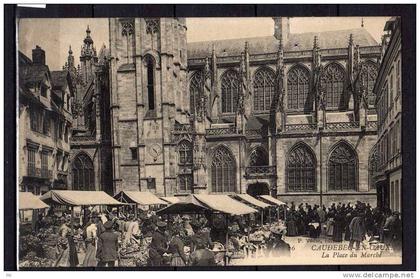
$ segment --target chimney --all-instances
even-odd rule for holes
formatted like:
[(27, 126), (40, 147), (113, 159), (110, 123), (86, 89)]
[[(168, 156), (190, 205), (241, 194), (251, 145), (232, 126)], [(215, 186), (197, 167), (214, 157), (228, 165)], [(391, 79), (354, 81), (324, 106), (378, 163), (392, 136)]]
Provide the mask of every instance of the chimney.
[(42, 48), (37, 45), (36, 44), (36, 48), (32, 50), (32, 59), (34, 64), (43, 65), (45, 65), (46, 60), (45, 59), (45, 52)]
[(274, 23), (274, 37), (279, 40), (281, 40), (284, 44), (288, 41), (290, 33), (290, 26), (289, 17), (273, 17)]

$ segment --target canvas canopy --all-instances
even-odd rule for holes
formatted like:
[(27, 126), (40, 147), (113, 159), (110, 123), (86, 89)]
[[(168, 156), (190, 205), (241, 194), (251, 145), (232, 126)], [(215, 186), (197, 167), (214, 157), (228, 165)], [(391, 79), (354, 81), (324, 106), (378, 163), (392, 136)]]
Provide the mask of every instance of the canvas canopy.
[(82, 191), (60, 190), (52, 190), (42, 195), (40, 199), (48, 204), (56, 204), (72, 206), (93, 205), (111, 205), (120, 206), (124, 204), (116, 200), (103, 191)]
[(151, 192), (129, 191), (122, 191), (113, 197), (115, 198), (115, 199), (129, 203), (134, 203), (145, 206), (154, 205), (165, 205), (169, 203), (165, 201), (160, 199), (152, 193)]
[(172, 204), (177, 203), (181, 201), (181, 199), (177, 197), (161, 197), (159, 198), (170, 204)]
[(280, 201), (280, 200), (277, 199), (272, 197), (273, 196), (267, 195), (260, 195), (262, 196), (258, 196), (265, 201), (269, 202), (273, 204), (281, 206), (281, 205), (285, 205), (285, 203)]
[(258, 211), (232, 198), (227, 195), (214, 195), (198, 194), (194, 194), (193, 197), (197, 200), (203, 205), (213, 210), (218, 212), (225, 213), (233, 215), (242, 215), (259, 212)]
[(259, 208), (266, 208), (271, 206), (272, 205), (263, 202), (247, 194), (236, 194), (237, 197), (246, 202), (250, 204)]
[(195, 199), (193, 195), (189, 195), (181, 199), (178, 199), (179, 201), (168, 206), (162, 209), (157, 211), (156, 213), (161, 215), (166, 214), (200, 214), (205, 212), (206, 211), (211, 211), (211, 209), (205, 206), (196, 199)]
[(47, 208), (49, 207), (47, 204), (40, 200), (40, 198), (34, 195), (30, 192), (19, 192), (19, 210), (25, 210), (40, 209)]

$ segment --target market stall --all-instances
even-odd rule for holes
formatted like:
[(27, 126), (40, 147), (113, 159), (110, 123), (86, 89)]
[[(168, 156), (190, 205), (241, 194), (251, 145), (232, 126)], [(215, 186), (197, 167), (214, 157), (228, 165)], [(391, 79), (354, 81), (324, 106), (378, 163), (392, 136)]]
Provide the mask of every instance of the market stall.
[(276, 205), (281, 206), (285, 205), (285, 203), (269, 195), (260, 195), (259, 197), (263, 200), (272, 204)]
[(110, 206), (120, 206), (125, 205), (103, 191), (84, 191), (62, 190), (51, 190), (40, 197), (41, 200), (47, 204), (54, 205), (79, 206), (109, 205)]
[(198, 194), (194, 194), (193, 197), (206, 207), (210, 208), (214, 211), (219, 213), (223, 213), (231, 215), (244, 215), (259, 212), (253, 208), (246, 205), (232, 198), (227, 195), (214, 195)]
[(259, 210), (261, 214), (261, 225), (263, 225), (264, 215), (264, 210), (274, 205), (272, 205), (268, 204), (259, 200), (255, 198), (250, 195), (246, 194), (235, 194), (234, 197), (235, 197), (241, 201), (245, 202), (245, 203), (250, 205), (255, 208), (259, 209)]
[[(62, 190), (51, 190), (40, 197), (40, 199), (44, 202), (50, 205), (68, 206), (71, 207), (71, 218), (73, 221), (74, 215), (74, 207), (93, 206), (99, 205), (116, 206), (122, 206), (125, 204), (116, 200), (112, 197), (103, 191), (84, 191)], [(73, 232), (73, 222), (71, 222), (71, 228)]]
[(229, 231), (230, 225), (229, 221), (229, 217), (232, 216), (246, 215), (259, 212), (257, 210), (247, 205), (232, 198), (227, 195), (211, 195), (201, 194), (199, 195), (193, 195), (195, 199), (202, 203), (205, 206), (212, 209), (213, 213), (218, 214), (222, 214), (225, 216), (227, 229), (226, 231), (224, 252), (225, 256), (224, 262), (226, 266), (231, 260), (236, 258), (244, 256), (236, 253), (241, 251), (233, 251), (232, 242)]
[(131, 205), (134, 206), (135, 217), (137, 218), (138, 205), (139, 206), (146, 207), (155, 206), (166, 205), (169, 203), (159, 198), (152, 193), (151, 192), (129, 191), (120, 191), (119, 193), (114, 196), (114, 198), (120, 201)]
[(207, 210), (207, 212), (211, 211), (211, 209), (205, 206), (196, 199), (195, 199), (193, 195), (190, 195), (185, 197), (181, 200), (180, 198), (178, 202), (171, 204), (164, 208), (157, 211), (156, 214), (161, 215), (182, 214), (204, 214)]
[(228, 231), (229, 223), (229, 216), (236, 216), (257, 213), (257, 210), (245, 204), (226, 195), (192, 194), (183, 198), (180, 202), (172, 204), (156, 212), (160, 215), (171, 214), (203, 214), (208, 213), (213, 215), (222, 216), (226, 219), (226, 226), (225, 245), (219, 243), (217, 253), (215, 250), (216, 255), (221, 254), (224, 259), (223, 263), (227, 264), (227, 258), (232, 256), (229, 252), (229, 242), (229, 235)]
[[(280, 219), (280, 207), (285, 207), (286, 205), (285, 203), (269, 195), (262, 195), (258, 197), (262, 199), (261, 200), (270, 204), (278, 206), (277, 211), (277, 219)], [(282, 210), (284, 211), (284, 219), (286, 219), (286, 210)]]
[(19, 210), (27, 210), (42, 209), (50, 207), (47, 204), (40, 200), (41, 199), (30, 192), (19, 192)]
[(30, 192), (19, 192), (19, 218), (21, 223), (25, 221), (25, 211), (30, 211), (30, 215), (32, 223), (32, 230), (34, 230), (38, 215), (38, 210), (44, 209), (49, 207), (47, 204), (42, 201), (36, 196)]
[(182, 199), (178, 197), (174, 197), (175, 196), (171, 197), (161, 197), (159, 198), (170, 204), (172, 204), (180, 202)]

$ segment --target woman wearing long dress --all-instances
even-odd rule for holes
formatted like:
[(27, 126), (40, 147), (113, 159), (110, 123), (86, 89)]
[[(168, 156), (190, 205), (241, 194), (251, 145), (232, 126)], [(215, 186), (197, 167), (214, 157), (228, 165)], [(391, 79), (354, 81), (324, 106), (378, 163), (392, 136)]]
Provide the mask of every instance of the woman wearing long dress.
[(57, 267), (69, 267), (70, 265), (70, 260), (69, 245), (67, 237), (70, 233), (71, 230), (69, 226), (70, 226), (70, 220), (63, 218), (62, 219), (63, 222), (58, 231), (59, 237), (56, 247), (56, 258), (57, 256), (54, 266)]
[(335, 212), (331, 211), (330, 210), (327, 214), (326, 230), (326, 234), (327, 236), (331, 236), (333, 235), (334, 223), (334, 218)]
[(353, 213), (352, 212), (348, 212), (345, 218), (345, 233), (344, 240), (349, 241), (350, 241), (350, 231), (349, 226), (351, 221), (354, 217)]
[(296, 211), (294, 210), (292, 210), (287, 218), (286, 224), (287, 230), (287, 235), (290, 236), (297, 236), (298, 234), (298, 232), (296, 222)]
[(56, 260), (54, 264), (54, 267), (70, 267), (69, 252), (69, 250), (67, 238), (63, 237), (58, 238), (58, 242), (56, 248)]
[(345, 220), (344, 214), (342, 210), (338, 211), (334, 218), (333, 237), (333, 241), (337, 242), (341, 242), (343, 239), (343, 231)]
[(97, 229), (96, 224), (89, 220), (86, 229), (86, 237), (85, 241), (86, 247), (86, 252), (83, 264), (84, 267), (90, 267), (95, 266), (97, 265), (96, 254)]
[(173, 234), (169, 242), (169, 251), (172, 255), (170, 266), (185, 266), (187, 263), (187, 258), (184, 251), (184, 246), (185, 246), (181, 238), (181, 228), (179, 227), (174, 227), (172, 230), (172, 234)]

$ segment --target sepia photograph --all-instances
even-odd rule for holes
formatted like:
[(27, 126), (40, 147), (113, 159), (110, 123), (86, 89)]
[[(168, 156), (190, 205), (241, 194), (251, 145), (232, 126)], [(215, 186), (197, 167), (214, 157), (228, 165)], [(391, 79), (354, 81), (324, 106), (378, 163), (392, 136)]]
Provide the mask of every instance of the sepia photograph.
[(326, 265), (401, 265), (403, 224), (401, 127), (402, 89), (401, 16), (309, 17), (284, 16), (272, 17), (132, 17), (86, 18), (17, 18), (17, 128), (17, 265), (20, 270), (29, 269), (187, 267)]

